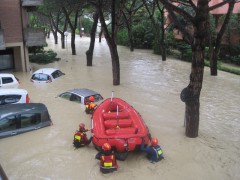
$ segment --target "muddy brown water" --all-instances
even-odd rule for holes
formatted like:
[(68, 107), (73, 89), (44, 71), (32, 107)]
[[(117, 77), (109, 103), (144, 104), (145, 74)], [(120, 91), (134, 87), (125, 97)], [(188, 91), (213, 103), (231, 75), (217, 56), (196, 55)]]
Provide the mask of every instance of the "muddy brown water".
[[(85, 180), (112, 179), (136, 179), (193, 180), (224, 180), (228, 179), (235, 180), (240, 179), (240, 108), (240, 80), (239, 76), (219, 71), (218, 77), (210, 77), (209, 68), (205, 67), (204, 81), (200, 99), (200, 118), (199, 137), (194, 139), (188, 138), (184, 135), (184, 115), (185, 105), (180, 99), (179, 95), (182, 89), (188, 85), (190, 72), (191, 64), (174, 59), (168, 58), (166, 62), (162, 62), (160, 57), (147, 50), (136, 50), (132, 53), (125, 47), (118, 46), (121, 70), (121, 86), (112, 86), (112, 72), (110, 55), (105, 39), (100, 43), (96, 42), (93, 63), (93, 67), (87, 67), (85, 53), (89, 45), (89, 38), (85, 37), (81, 38), (76, 39), (77, 55), (72, 57), (69, 43), (66, 50), (60, 49), (61, 44), (55, 45), (52, 39), (48, 40), (49, 48), (57, 51), (61, 60), (52, 64), (44, 65), (30, 64), (33, 71), (41, 67), (53, 67), (60, 68), (66, 75), (62, 78), (50, 84), (34, 84), (30, 82), (31, 73), (13, 72), (21, 81), (20, 87), (28, 90), (32, 102), (43, 102), (48, 108), (53, 122), (53, 126), (16, 136), (0, 140), (0, 162), (10, 180), (36, 180), (40, 179), (51, 180), (74, 180), (81, 179)], [(72, 145), (73, 135), (80, 122), (84, 122), (87, 127), (91, 126), (91, 117), (84, 112), (84, 106), (57, 97), (60, 93), (73, 88), (88, 88), (99, 92), (106, 98), (110, 97), (113, 90), (114, 96), (122, 98), (133, 106), (142, 116), (152, 135), (158, 138), (166, 159), (156, 164), (149, 163), (144, 153), (130, 153), (126, 161), (118, 161), (119, 167), (117, 172), (105, 175), (99, 172), (99, 163), (95, 158), (96, 151), (92, 144), (84, 148), (75, 150)]]

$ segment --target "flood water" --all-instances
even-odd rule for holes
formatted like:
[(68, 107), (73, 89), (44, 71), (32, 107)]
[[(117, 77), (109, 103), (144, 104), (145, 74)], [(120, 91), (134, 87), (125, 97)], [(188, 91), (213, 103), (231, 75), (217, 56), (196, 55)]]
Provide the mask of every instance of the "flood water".
[[(53, 126), (16, 136), (0, 140), (0, 162), (10, 180), (75, 180), (80, 179), (84, 180), (119, 179), (133, 180), (132, 179), (172, 180), (176, 179), (181, 180), (240, 180), (240, 108), (240, 76), (219, 71), (217, 77), (210, 77), (209, 68), (205, 68), (204, 80), (200, 100), (200, 114), (199, 137), (193, 139), (185, 137), (184, 120), (185, 103), (181, 102), (179, 95), (182, 89), (188, 85), (190, 72), (191, 64), (174, 59), (168, 58), (166, 62), (162, 62), (160, 57), (147, 50), (136, 50), (131, 53), (127, 47), (118, 47), (121, 72), (121, 86), (112, 86), (112, 72), (110, 55), (106, 41), (103, 39), (101, 44), (96, 41), (93, 63), (93, 67), (87, 67), (85, 53), (89, 46), (90, 39), (86, 37), (76, 37), (77, 56), (72, 56), (68, 37), (67, 49), (62, 50), (60, 44), (55, 45), (52, 39), (48, 40), (49, 48), (57, 52), (61, 60), (47, 65), (31, 65), (33, 71), (41, 67), (53, 67), (60, 68), (66, 75), (62, 78), (50, 84), (34, 84), (30, 82), (31, 73), (13, 72), (21, 81), (20, 87), (28, 90), (32, 102), (40, 102), (45, 104), (48, 108), (53, 122)], [(157, 137), (163, 150), (165, 159), (157, 164), (150, 163), (146, 158), (144, 153), (130, 153), (126, 161), (118, 161), (119, 168), (117, 172), (105, 175), (100, 173), (98, 160), (95, 160), (96, 151), (92, 144), (87, 147), (75, 150), (72, 145), (73, 135), (80, 122), (84, 122), (87, 127), (91, 127), (91, 116), (85, 114), (83, 105), (65, 100), (57, 97), (60, 93), (73, 88), (88, 88), (101, 93), (104, 98), (109, 98), (114, 90), (114, 97), (120, 97), (130, 104), (141, 114), (153, 137)]]

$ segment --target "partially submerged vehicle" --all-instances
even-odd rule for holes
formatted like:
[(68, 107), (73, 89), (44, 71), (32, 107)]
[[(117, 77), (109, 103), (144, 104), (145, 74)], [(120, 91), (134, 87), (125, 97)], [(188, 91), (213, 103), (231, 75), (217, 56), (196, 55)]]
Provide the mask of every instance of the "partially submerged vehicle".
[(133, 107), (123, 100), (119, 98), (108, 98), (101, 103), (96, 109), (92, 117), (92, 129), (93, 137), (92, 141), (96, 148), (100, 149), (103, 144), (107, 141), (112, 147), (112, 148), (118, 152), (125, 152), (138, 150), (142, 142), (143, 137), (145, 140), (145, 145), (147, 145), (150, 139), (150, 134), (148, 128), (143, 120), (141, 116)]
[(48, 126), (52, 125), (52, 122), (49, 115), (47, 107), (44, 104), (40, 103), (29, 103), (27, 104), (9, 104), (1, 106), (0, 107), (0, 138), (2, 138), (11, 136), (16, 135), (30, 131), (39, 129)]
[(102, 95), (95, 91), (85, 88), (81, 88), (79, 89), (75, 89), (69, 90), (60, 94), (59, 97), (72, 101), (80, 103), (84, 105), (86, 105), (89, 101), (90, 96), (93, 96), (94, 98), (94, 102), (98, 102), (102, 100), (103, 100), (103, 99)]
[(61, 70), (53, 68), (44, 68), (40, 69), (34, 72), (32, 76), (30, 81), (36, 83), (50, 83), (58, 79), (62, 76), (66, 74), (61, 71)]

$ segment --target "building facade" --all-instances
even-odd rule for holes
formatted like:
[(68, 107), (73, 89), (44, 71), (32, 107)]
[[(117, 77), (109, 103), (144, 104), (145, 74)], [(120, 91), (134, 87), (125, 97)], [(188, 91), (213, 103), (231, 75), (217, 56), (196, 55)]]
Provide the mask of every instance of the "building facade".
[[(216, 30), (219, 31), (222, 25), (222, 21), (217, 21), (228, 12), (228, 4), (225, 5), (220, 7), (219, 7), (209, 12), (212, 14), (215, 19), (217, 23)], [(240, 43), (240, 38), (238, 29), (232, 30), (232, 31), (228, 38), (225, 34), (223, 37), (221, 43), (223, 44), (227, 44), (231, 43), (233, 45), (239, 45)], [(240, 21), (240, 2), (236, 2), (232, 13), (235, 14), (237, 14), (239, 18), (238, 18)], [(179, 40), (183, 40), (183, 36), (179, 29), (175, 29), (173, 30), (175, 39)], [(209, 2), (209, 7), (211, 7), (217, 4), (222, 2), (224, 0), (212, 0), (210, 1)], [(172, 22), (171, 18), (169, 17), (167, 11), (166, 14), (167, 24), (171, 24)], [(192, 26), (186, 26), (186, 30), (187, 28), (189, 32), (192, 32), (193, 30)], [(177, 1), (174, 0), (173, 3), (176, 5), (178, 5)], [(193, 0), (194, 3), (197, 4), (197, 0)]]
[(0, 70), (9, 70), (9, 69), (17, 71), (30, 71), (29, 60), (28, 47), (37, 46), (41, 46), (46, 45), (46, 41), (45, 36), (44, 29), (34, 28), (29, 27), (29, 13), (35, 10), (37, 6), (41, 5), (43, 2), (43, 0), (0, 0)]

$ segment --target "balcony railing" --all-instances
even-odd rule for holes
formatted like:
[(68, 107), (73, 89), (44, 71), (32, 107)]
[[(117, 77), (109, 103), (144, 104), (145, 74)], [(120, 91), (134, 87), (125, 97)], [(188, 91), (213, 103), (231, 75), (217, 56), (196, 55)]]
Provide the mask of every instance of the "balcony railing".
[(4, 34), (2, 29), (0, 29), (0, 50), (4, 50), (6, 47), (5, 48)]
[(22, 0), (22, 6), (25, 7), (33, 7), (38, 6), (43, 4), (43, 0)]
[(45, 33), (43, 28), (26, 28), (24, 31), (24, 35), (25, 43), (27, 47), (38, 46), (45, 46), (47, 44), (46, 41)]

